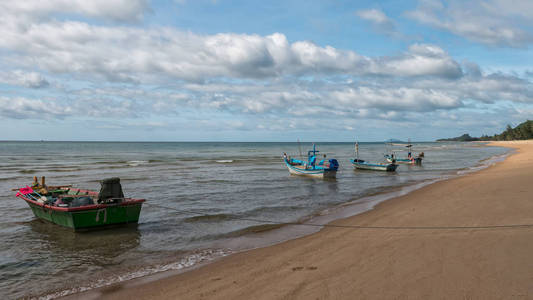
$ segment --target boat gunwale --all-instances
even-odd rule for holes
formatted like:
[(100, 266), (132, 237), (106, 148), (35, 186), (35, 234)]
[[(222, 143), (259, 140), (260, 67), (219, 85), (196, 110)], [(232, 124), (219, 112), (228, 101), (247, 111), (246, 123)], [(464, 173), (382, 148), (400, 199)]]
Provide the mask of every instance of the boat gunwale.
[(124, 202), (113, 204), (98, 204), (76, 207), (59, 207), (46, 204), (33, 200), (24, 196), (17, 196), (29, 203), (39, 206), (43, 208), (50, 209), (55, 211), (68, 212), (72, 212), (85, 211), (103, 209), (103, 208), (119, 206), (128, 206), (133, 205), (140, 204), (146, 201), (145, 199), (124, 198)]
[(361, 162), (357, 162), (352, 159), (350, 161), (354, 166), (357, 165), (371, 166), (378, 167), (388, 167), (392, 165), (397, 165), (393, 163), (386, 163), (388, 164), (382, 163), (373, 163)]

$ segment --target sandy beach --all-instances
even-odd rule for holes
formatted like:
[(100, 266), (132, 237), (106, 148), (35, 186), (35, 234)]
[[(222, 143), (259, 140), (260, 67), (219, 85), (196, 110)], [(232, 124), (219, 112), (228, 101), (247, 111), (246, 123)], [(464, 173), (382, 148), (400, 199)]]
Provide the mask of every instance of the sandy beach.
[(517, 142), (493, 142), (494, 145), (516, 148), (516, 153), (496, 165), (481, 171), (430, 185), (403, 196), (384, 202), (369, 212), (333, 222), (332, 224), (386, 227), (434, 227), (419, 229), (392, 228), (370, 229), (342, 228), (328, 227), (314, 234), (268, 247), (235, 254), (199, 268), (180, 274), (153, 280), (135, 280), (71, 296), (69, 298), (104, 299), (436, 299), (533, 299), (533, 226), (495, 227), (484, 228), (483, 226), (533, 224), (533, 140)]

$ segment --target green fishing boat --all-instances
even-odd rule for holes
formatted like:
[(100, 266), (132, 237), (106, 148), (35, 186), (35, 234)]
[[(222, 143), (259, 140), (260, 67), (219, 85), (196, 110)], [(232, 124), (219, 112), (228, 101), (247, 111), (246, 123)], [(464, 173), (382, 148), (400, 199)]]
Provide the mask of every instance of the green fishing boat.
[(41, 184), (38, 184), (36, 178), (32, 187), (19, 188), (16, 196), (26, 201), (37, 218), (78, 231), (88, 230), (106, 227), (126, 224), (137, 223), (139, 218), (142, 204), (146, 199), (139, 199), (125, 198), (122, 189), (119, 178), (110, 178), (101, 181), (101, 188), (100, 192), (93, 191), (65, 186), (47, 187), (44, 183), (44, 176)]

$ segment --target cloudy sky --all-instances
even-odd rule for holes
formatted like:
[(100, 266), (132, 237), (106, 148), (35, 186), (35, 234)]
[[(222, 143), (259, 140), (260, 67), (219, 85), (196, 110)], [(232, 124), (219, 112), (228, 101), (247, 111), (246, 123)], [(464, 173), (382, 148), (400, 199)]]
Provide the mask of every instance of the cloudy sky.
[(533, 1), (527, 0), (399, 0), (395, 1), (293, 0), (274, 1), (184, 0), (165, 1), (133, 0), (1, 0), (0, 8), (0, 140), (207, 141), (351, 141), (356, 138), (362, 141), (381, 141), (389, 138), (429, 140), (469, 133), (475, 135), (499, 133), (507, 124), (516, 125), (533, 117)]

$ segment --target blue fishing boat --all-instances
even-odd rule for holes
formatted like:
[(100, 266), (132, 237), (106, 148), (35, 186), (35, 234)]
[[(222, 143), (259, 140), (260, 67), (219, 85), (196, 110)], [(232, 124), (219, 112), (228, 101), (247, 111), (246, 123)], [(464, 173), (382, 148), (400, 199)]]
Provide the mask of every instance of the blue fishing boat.
[(355, 159), (350, 160), (354, 168), (364, 170), (383, 171), (394, 172), (398, 166), (394, 161), (391, 162), (386, 164), (384, 163), (373, 163), (367, 162), (364, 160), (359, 159), (358, 142), (356, 142), (355, 145)]
[(308, 150), (308, 158), (307, 162), (292, 158), (288, 157), (285, 152), (283, 156), (284, 161), (290, 173), (296, 175), (300, 175), (313, 177), (320, 178), (335, 178), (339, 165), (338, 161), (335, 159), (330, 159), (326, 161), (325, 156), (321, 161), (317, 163), (317, 158), (316, 154), (320, 152), (316, 148), (313, 144), (313, 150)]

